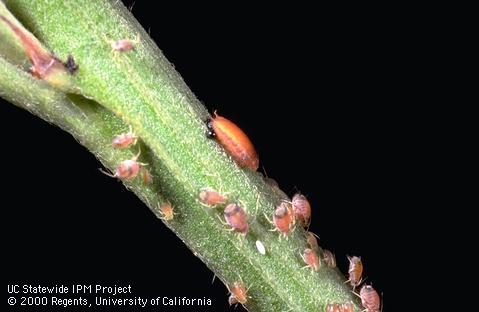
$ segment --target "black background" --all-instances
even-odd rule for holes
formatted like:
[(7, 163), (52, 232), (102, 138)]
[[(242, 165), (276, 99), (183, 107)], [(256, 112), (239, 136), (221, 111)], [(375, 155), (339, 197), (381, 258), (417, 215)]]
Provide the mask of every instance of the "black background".
[[(132, 11), (197, 96), (211, 111), (216, 110), (242, 127), (255, 144), (267, 174), (277, 180), (283, 190), (291, 196), (298, 190), (307, 195), (313, 205), (312, 231), (320, 234), (322, 246), (333, 251), (343, 272), (347, 271), (347, 255), (362, 255), (368, 280), (379, 291), (388, 294), (387, 279), (391, 278), (391, 247), (398, 218), (407, 211), (400, 199), (408, 189), (401, 185), (410, 151), (404, 148), (403, 133), (407, 127), (400, 85), (401, 50), (390, 39), (396, 31), (383, 20), (356, 15), (353, 8), (338, 11), (308, 7), (265, 7), (251, 6), (192, 8), (186, 12), (184, 6), (155, 8), (151, 3), (138, 1)], [(219, 282), (211, 283), (213, 275), (133, 194), (126, 191), (119, 182), (99, 173), (100, 164), (69, 135), (22, 110), (3, 102), (0, 106), (0, 130), (2, 134), (2, 178), (6, 182), (2, 188), (2, 223), (4, 254), (4, 275), (10, 284), (131, 284), (136, 295), (146, 297), (167, 296), (212, 297), (214, 305), (209, 311), (228, 310), (226, 288)]]

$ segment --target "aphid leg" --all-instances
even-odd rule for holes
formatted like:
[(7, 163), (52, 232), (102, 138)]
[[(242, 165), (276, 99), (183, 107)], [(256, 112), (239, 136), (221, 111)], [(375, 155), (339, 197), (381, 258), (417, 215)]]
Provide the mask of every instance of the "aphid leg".
[(274, 222), (269, 218), (265, 212), (263, 212), (264, 217), (267, 222), (274, 226), (275, 227), (271, 229), (268, 230), (271, 232), (273, 232), (278, 231), (276, 227), (274, 225)]
[(257, 212), (259, 208), (260, 197), (259, 193), (257, 196), (256, 203), (255, 211), (254, 215), (255, 217), (257, 216)]
[(116, 178), (116, 175), (106, 171), (101, 168), (98, 168), (100, 172), (112, 178)]
[(223, 224), (225, 226), (230, 227), (223, 230), (225, 230), (231, 232), (235, 230), (235, 229), (230, 226), (226, 221), (222, 220), (220, 216), (216, 215), (216, 216), (222, 225)]
[(213, 274), (213, 278), (212, 279), (211, 284), (213, 284), (216, 278), (216, 276), (217, 275)]

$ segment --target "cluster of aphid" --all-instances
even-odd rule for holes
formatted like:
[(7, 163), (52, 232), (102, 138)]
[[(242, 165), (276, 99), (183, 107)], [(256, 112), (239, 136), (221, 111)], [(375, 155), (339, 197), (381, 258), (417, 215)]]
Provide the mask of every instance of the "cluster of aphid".
[[(219, 116), (215, 113), (215, 117), (208, 120), (209, 135), (215, 137), (218, 142), (233, 159), (242, 167), (247, 167), (255, 171), (258, 169), (259, 161), (257, 154), (251, 142), (244, 132), (232, 122), (223, 117)], [(311, 205), (305, 196), (299, 193), (294, 195), (291, 201), (283, 201), (274, 209), (272, 222), (275, 231), (280, 232), (282, 236), (287, 236), (292, 232), (296, 223), (306, 228), (310, 226), (311, 214)], [(245, 211), (236, 204), (228, 204), (224, 211), (224, 216), (227, 223), (233, 229), (242, 234), (247, 235), (248, 225)], [(307, 232), (306, 240), (310, 248), (306, 248), (300, 256), (307, 266), (314, 271), (318, 271), (322, 265), (318, 255), (319, 248), (315, 233)], [(366, 312), (380, 312), (380, 299), (378, 294), (371, 285), (362, 286), (359, 295)], [(348, 272), (349, 276), (348, 282), (352, 285), (354, 293), (355, 288), (361, 284), (363, 267), (361, 259), (355, 256), (348, 258), (350, 263)], [(234, 282), (230, 288), (230, 303), (245, 303), (247, 298), (245, 286), (240, 282)], [(217, 192), (211, 191), (201, 191), (200, 196), (201, 201), (209, 205), (222, 204), (226, 202), (226, 198)], [(327, 306), (327, 312), (349, 312), (354, 310), (353, 303), (332, 303)], [(336, 268), (336, 260), (334, 254), (328, 250), (323, 250), (323, 261), (329, 267)], [(265, 247), (260, 241), (256, 241), (256, 246), (261, 254), (265, 254)], [(270, 178), (265, 181), (272, 186), (277, 188), (277, 183)]]
[[(231, 121), (223, 117), (219, 116), (215, 113), (215, 117), (207, 120), (208, 136), (213, 137), (234, 160), (239, 166), (249, 168), (256, 171), (259, 165), (259, 159), (253, 145), (245, 133)], [(271, 222), (267, 216), (264, 217), (274, 226), (273, 231), (278, 231), (282, 237), (287, 237), (294, 229), (296, 224), (308, 229), (311, 218), (311, 205), (305, 196), (299, 193), (294, 195), (291, 201), (281, 201), (273, 212)], [(242, 206), (236, 203), (229, 203), (226, 195), (211, 189), (204, 189), (199, 192), (198, 197), (199, 201), (210, 208), (221, 205), (226, 205), (223, 211), (224, 223), (234, 231), (246, 237), (249, 230), (247, 215)], [(353, 286), (353, 292), (360, 297), (366, 312), (380, 312), (380, 299), (378, 294), (371, 285), (366, 285), (361, 288), (358, 295), (354, 291), (362, 282), (363, 263), (359, 257), (354, 256), (349, 258), (348, 282)], [(133, 158), (122, 161), (117, 167), (112, 177), (129, 180), (135, 178), (142, 170), (143, 180), (145, 184), (151, 183), (152, 177), (148, 170), (142, 168), (143, 164), (137, 161), (139, 154)], [(307, 267), (314, 271), (318, 271), (322, 267), (319, 255), (320, 249), (317, 241), (317, 237), (314, 233), (306, 231), (306, 241), (309, 248), (305, 248), (300, 255)], [(248, 296), (246, 286), (241, 281), (236, 281), (228, 287), (230, 293), (229, 304), (246, 304)], [(128, 133), (120, 134), (113, 139), (112, 144), (113, 148), (124, 149), (136, 143), (138, 137), (130, 131)], [(350, 312), (354, 311), (353, 303), (329, 303), (326, 308), (326, 312)], [(130, 40), (121, 40), (111, 43), (112, 49), (121, 52), (132, 50), (134, 46)], [(334, 254), (325, 248), (322, 252), (322, 260), (330, 268), (336, 268), (336, 260)], [(174, 214), (173, 209), (170, 203), (164, 203), (159, 207), (165, 221), (173, 220)], [(261, 255), (266, 254), (266, 249), (263, 243), (258, 240), (256, 246)], [(278, 187), (276, 182), (268, 177), (264, 181), (274, 188)]]
[[(259, 165), (259, 159), (253, 145), (245, 133), (232, 122), (223, 117), (219, 116), (215, 113), (215, 117), (208, 121), (209, 136), (215, 137), (217, 141), (239, 166), (249, 168), (256, 172)], [(274, 230), (279, 232), (285, 237), (293, 231), (296, 223), (304, 227), (309, 227), (311, 215), (311, 206), (306, 197), (300, 194), (295, 194), (291, 201), (283, 201), (274, 209), (272, 222)], [(26, 51), (33, 65), (32, 74), (42, 79), (53, 66), (63, 66), (72, 74), (78, 67), (70, 56), (64, 65), (54, 56), (41, 48), (41, 46), (5, 17), (0, 16), (0, 20), (4, 21), (17, 35), (22, 40)], [(124, 180), (131, 180), (137, 177), (140, 172), (144, 183), (149, 185), (152, 181), (152, 176), (142, 163), (138, 162), (139, 153), (134, 158), (121, 161), (113, 174), (107, 174), (113, 177)], [(229, 203), (224, 209), (223, 214), (227, 225), (233, 230), (243, 235), (247, 235), (249, 228), (246, 211), (236, 203)], [(321, 267), (321, 262), (318, 255), (319, 249), (315, 234), (308, 232), (306, 239), (310, 248), (305, 248), (301, 255), (306, 266), (317, 272)], [(378, 312), (380, 308), (380, 299), (378, 294), (371, 285), (365, 285), (360, 290), (359, 295), (366, 312)], [(361, 284), (363, 267), (360, 257), (348, 257), (350, 263), (348, 272), (349, 276), (348, 282), (352, 285), (354, 293), (355, 288)], [(242, 282), (236, 281), (229, 288), (230, 294), (229, 301), (230, 305), (239, 303), (244, 305), (247, 301), (247, 290)], [(227, 204), (227, 197), (213, 190), (202, 190), (199, 194), (199, 200), (206, 205), (211, 206)], [(137, 137), (131, 130), (127, 133), (121, 134), (113, 138), (112, 143), (113, 148), (120, 149), (125, 149), (137, 143)], [(134, 49), (134, 42), (127, 38), (111, 42), (111, 49), (118, 52), (126, 52)], [(353, 312), (353, 305), (349, 303), (332, 303), (327, 306), (326, 312)], [(160, 204), (159, 208), (165, 221), (171, 221), (174, 217), (173, 208), (169, 202)], [(323, 250), (323, 261), (330, 267), (336, 267), (336, 261), (333, 253), (327, 250)], [(256, 241), (256, 246), (259, 252), (264, 255), (266, 251), (265, 247), (261, 241)], [(273, 179), (265, 178), (266, 182), (277, 189), (277, 184)]]

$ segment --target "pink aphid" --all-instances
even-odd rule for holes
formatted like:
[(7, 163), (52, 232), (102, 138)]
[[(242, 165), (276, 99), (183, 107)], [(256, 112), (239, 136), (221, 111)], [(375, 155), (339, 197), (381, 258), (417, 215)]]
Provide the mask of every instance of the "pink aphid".
[(293, 208), (295, 216), (298, 221), (301, 225), (305, 227), (309, 226), (311, 215), (311, 207), (309, 202), (305, 196), (301, 194), (298, 193), (293, 196), (292, 201)]
[(135, 145), (137, 140), (137, 136), (130, 131), (131, 132), (121, 134), (114, 137), (112, 141), (112, 146), (117, 149), (123, 149), (128, 148), (131, 144)]
[(247, 233), (249, 228), (245, 211), (238, 205), (233, 203), (226, 206), (224, 210), (224, 216), (227, 224), (234, 230), (244, 235), (248, 234)]
[(100, 169), (102, 172), (111, 177), (121, 179), (130, 180), (136, 177), (140, 171), (142, 167), (143, 164), (137, 161), (138, 158), (140, 154), (139, 152), (136, 156), (131, 159), (124, 160), (120, 162), (116, 169), (114, 174), (107, 173), (103, 171)]
[(318, 256), (314, 250), (307, 248), (306, 248), (301, 256), (303, 260), (307, 265), (309, 267), (313, 270), (316, 271), (318, 271), (320, 267), (320, 261)]
[(380, 310), (381, 303), (379, 295), (375, 289), (371, 286), (369, 285), (365, 285), (360, 289), (360, 293), (359, 295), (361, 299), (362, 304), (365, 309), (366, 312), (379, 312)]
[(132, 41), (128, 39), (120, 39), (122, 40), (113, 41), (111, 44), (112, 49), (115, 51), (124, 52), (134, 49), (134, 45)]
[(141, 168), (141, 163), (137, 162), (136, 157), (135, 158), (122, 161), (117, 167), (115, 172), (113, 176), (120, 179), (124, 179), (129, 180), (135, 178), (138, 174)]

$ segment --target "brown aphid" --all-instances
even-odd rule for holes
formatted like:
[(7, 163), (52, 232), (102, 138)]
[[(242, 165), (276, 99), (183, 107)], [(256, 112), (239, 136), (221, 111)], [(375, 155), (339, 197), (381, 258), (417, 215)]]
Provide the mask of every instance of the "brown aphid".
[(112, 50), (122, 52), (130, 51), (130, 50), (134, 49), (134, 45), (132, 41), (128, 39), (122, 39), (115, 41), (111, 42), (111, 46)]
[(247, 290), (244, 285), (240, 282), (234, 282), (232, 286), (229, 287), (230, 295), (229, 300), (229, 304), (232, 305), (238, 303), (245, 304), (247, 301)]
[(379, 295), (375, 289), (370, 285), (366, 285), (361, 288), (359, 296), (360, 296), (362, 304), (365, 309), (366, 312), (379, 312), (381, 304)]
[(209, 206), (213, 206), (226, 203), (227, 199), (226, 197), (215, 191), (211, 190), (202, 190), (199, 194), (200, 201), (205, 204)]
[(309, 226), (311, 217), (311, 207), (309, 202), (305, 196), (301, 194), (298, 193), (293, 196), (292, 201), (293, 208), (295, 216), (295, 217), (302, 226), (305, 227)]
[(307, 233), (306, 231), (306, 240), (308, 245), (314, 250), (319, 250), (319, 248), (318, 239), (317, 241), (318, 236), (312, 232), (308, 231)]
[(166, 221), (171, 221), (174, 217), (174, 213), (172, 205), (168, 202), (167, 202), (160, 205), (159, 208), (163, 216), (162, 219)]
[(226, 206), (224, 210), (224, 216), (227, 223), (234, 230), (244, 235), (248, 234), (247, 233), (249, 228), (245, 211), (238, 205), (233, 203)]
[(351, 257), (348, 256), (349, 263), (349, 267), (348, 274), (349, 272), (349, 277), (348, 281), (353, 287), (354, 288), (360, 284), (362, 280), (363, 265), (360, 257), (355, 256)]
[(330, 251), (326, 249), (324, 249), (323, 252), (323, 259), (325, 263), (326, 263), (328, 267), (335, 268), (336, 266), (336, 262), (335, 255)]
[(301, 256), (303, 260), (307, 265), (309, 267), (315, 271), (318, 271), (321, 265), (320, 262), (319, 258), (317, 254), (314, 250), (307, 248), (306, 248)]
[(286, 202), (282, 202), (275, 210), (273, 214), (273, 224), (275, 225), (275, 229), (285, 236), (287, 236), (291, 231), (294, 225), (295, 221), (294, 215), (293, 213), (291, 204)]
[(144, 169), (142, 171), (143, 184), (146, 185), (148, 185), (152, 183), (153, 182), (153, 178), (151, 174), (148, 170)]
[(127, 148), (131, 145), (132, 145), (136, 144), (137, 140), (137, 136), (130, 131), (131, 132), (121, 134), (114, 137), (112, 141), (112, 147), (118, 149), (123, 149)]

